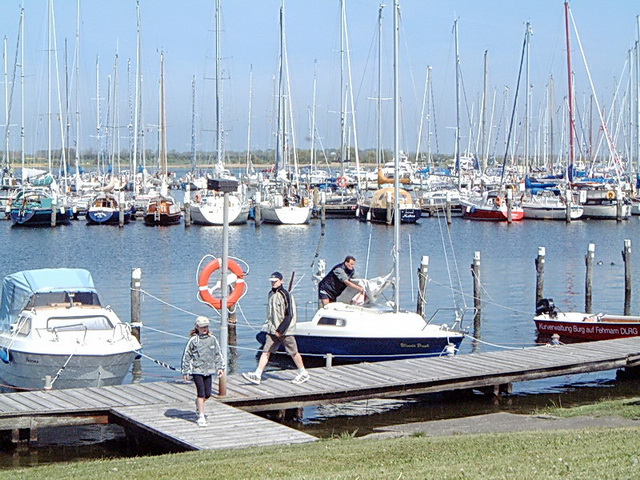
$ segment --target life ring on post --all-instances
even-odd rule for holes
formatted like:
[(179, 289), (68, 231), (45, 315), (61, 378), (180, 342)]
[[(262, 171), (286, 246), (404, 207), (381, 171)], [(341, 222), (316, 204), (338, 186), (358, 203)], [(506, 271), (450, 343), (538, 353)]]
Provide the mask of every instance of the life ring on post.
[(202, 199), (202, 197), (200, 193), (196, 193), (194, 199), (196, 203), (199, 203)]
[(341, 188), (343, 188), (347, 186), (348, 182), (347, 178), (345, 177), (339, 177), (336, 182), (337, 186)]
[(614, 196), (616, 196), (614, 191), (608, 191), (606, 195), (607, 199), (612, 200), (616, 197)]
[[(201, 272), (198, 279), (198, 286), (200, 298), (206, 303), (219, 310), (222, 308), (222, 299), (213, 296), (209, 289), (209, 280), (212, 274), (221, 267), (221, 259), (215, 259), (208, 263)], [(231, 293), (227, 296), (227, 308), (231, 307), (236, 304), (245, 292), (246, 286), (244, 279), (244, 272), (238, 263), (231, 259), (228, 259), (228, 269), (236, 275), (237, 279)]]

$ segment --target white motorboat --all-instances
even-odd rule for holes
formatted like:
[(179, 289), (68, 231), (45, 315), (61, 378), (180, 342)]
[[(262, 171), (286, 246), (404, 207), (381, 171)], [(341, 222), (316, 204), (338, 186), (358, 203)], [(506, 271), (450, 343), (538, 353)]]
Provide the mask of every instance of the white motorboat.
[[(567, 206), (566, 201), (563, 197), (556, 195), (551, 191), (544, 192), (531, 195), (525, 195), (522, 199), (521, 206), (524, 211), (524, 218), (529, 219), (556, 220), (566, 220), (567, 210)], [(584, 210), (582, 206), (576, 202), (570, 206), (570, 220), (576, 220), (582, 217)]]
[(4, 278), (0, 308), (0, 377), (3, 383), (17, 389), (67, 388), (100, 386), (121, 384), (141, 346), (137, 339), (132, 335), (129, 324), (123, 323), (109, 307), (102, 306), (90, 273), (83, 269), (58, 268), (21, 271)]
[(307, 197), (293, 199), (286, 197), (279, 193), (273, 193), (268, 195), (267, 199), (259, 203), (263, 222), (287, 225), (300, 225), (308, 223), (312, 212), (312, 206)]
[[(205, 225), (224, 225), (224, 194), (213, 190), (204, 191), (204, 196), (200, 193), (196, 194), (194, 201), (190, 206), (191, 219), (194, 224)], [(250, 207), (247, 201), (243, 200), (243, 195), (239, 193), (232, 193), (227, 196), (228, 200), (228, 220), (231, 225), (247, 223)]]

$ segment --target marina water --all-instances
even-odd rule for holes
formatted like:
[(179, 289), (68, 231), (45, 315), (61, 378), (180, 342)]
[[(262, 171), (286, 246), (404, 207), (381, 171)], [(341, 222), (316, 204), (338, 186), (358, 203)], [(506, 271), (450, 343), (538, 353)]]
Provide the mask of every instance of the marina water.
[[(480, 331), (474, 331), (472, 313), (465, 317), (464, 326), (480, 340), (464, 339), (459, 354), (536, 345), (537, 337), (532, 317), (535, 309), (536, 258), (540, 245), (546, 248), (544, 296), (553, 298), (561, 311), (584, 310), (585, 256), (590, 242), (596, 246), (593, 298), (593, 312), (622, 313), (624, 304), (624, 266), (621, 253), (625, 239), (632, 239), (632, 279), (638, 279), (640, 245), (635, 244), (639, 227), (637, 216), (625, 222), (581, 220), (567, 224), (563, 222), (526, 221), (514, 223), (475, 222), (454, 217), (449, 229), (443, 217), (432, 217), (401, 228), (401, 302), (404, 309), (416, 310), (417, 271), (422, 256), (429, 256), (429, 282), (427, 288), (427, 317), (442, 308), (432, 321), (451, 324), (453, 303), (473, 307), (471, 267), (475, 251), (481, 254), (482, 319)], [(56, 228), (12, 228), (10, 222), (0, 221), (0, 242), (4, 246), (0, 268), (2, 277), (20, 270), (59, 267), (85, 268), (91, 272), (104, 304), (110, 305), (125, 322), (130, 319), (130, 280), (132, 268), (142, 268), (142, 339), (144, 356), (140, 361), (140, 375), (126, 377), (125, 383), (135, 381), (180, 380), (180, 374), (159, 364), (179, 367), (183, 348), (196, 315), (206, 315), (213, 319), (213, 331), (219, 334), (220, 314), (198, 300), (197, 267), (206, 255), (222, 255), (222, 228), (195, 226), (147, 227), (139, 220), (124, 226), (89, 226), (82, 220)], [(283, 272), (286, 286), (292, 274), (299, 319), (310, 319), (318, 306), (313, 276), (318, 258), (326, 261), (327, 270), (350, 254), (357, 258), (356, 277), (384, 275), (392, 269), (393, 228), (385, 225), (363, 223), (351, 218), (329, 218), (324, 227), (314, 218), (309, 225), (295, 226), (249, 224), (229, 227), (229, 254), (248, 264), (247, 291), (237, 308), (235, 348), (230, 348), (229, 371), (233, 374), (255, 369), (258, 344), (254, 337), (264, 321), (270, 273), (276, 270)], [(303, 427), (318, 435), (339, 427), (367, 431), (376, 424), (455, 415), (451, 410), (469, 411), (469, 405), (462, 401), (447, 403), (445, 407), (415, 409), (409, 403), (381, 406), (379, 419), (340, 421), (333, 425), (334, 418), (354, 412), (341, 413), (338, 407), (306, 409)], [(582, 384), (590, 385), (588, 397), (603, 388), (617, 388), (614, 371), (562, 379), (553, 379), (514, 385), (515, 395), (549, 402), (547, 395), (569, 394)], [(634, 285), (630, 314), (640, 314), (639, 285)], [(368, 404), (369, 413), (375, 413), (377, 406)]]

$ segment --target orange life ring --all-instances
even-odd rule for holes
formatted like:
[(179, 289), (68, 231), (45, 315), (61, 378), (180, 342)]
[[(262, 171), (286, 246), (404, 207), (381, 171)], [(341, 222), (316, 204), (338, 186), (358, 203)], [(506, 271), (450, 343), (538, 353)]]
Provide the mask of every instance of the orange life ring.
[(341, 188), (343, 188), (347, 186), (348, 182), (347, 178), (345, 177), (339, 177), (336, 182), (337, 186)]
[(612, 200), (616, 197), (616, 195), (614, 191), (608, 191), (606, 195), (607, 199)]
[(201, 197), (202, 198), (200, 193), (196, 193), (194, 199), (196, 203), (199, 203), (201, 201)]
[[(218, 310), (222, 308), (222, 299), (216, 297), (212, 295), (209, 289), (209, 279), (214, 272), (221, 267), (221, 259), (215, 259), (208, 263), (200, 273), (198, 280), (199, 295), (202, 300)], [(227, 308), (231, 307), (236, 304), (245, 292), (246, 286), (244, 279), (244, 272), (238, 263), (231, 259), (228, 259), (228, 269), (238, 277), (231, 293), (227, 298)]]
[(497, 196), (499, 197), (496, 197), (495, 202), (496, 206), (500, 207), (502, 202), (502, 201), (501, 197)]

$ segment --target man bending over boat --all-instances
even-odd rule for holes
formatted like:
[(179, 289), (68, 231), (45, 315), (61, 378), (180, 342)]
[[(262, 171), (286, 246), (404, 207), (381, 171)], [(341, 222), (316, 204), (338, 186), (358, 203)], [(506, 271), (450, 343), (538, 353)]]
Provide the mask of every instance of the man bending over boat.
[(363, 294), (365, 293), (365, 288), (351, 281), (355, 273), (355, 267), (356, 259), (349, 254), (342, 263), (335, 265), (331, 270), (320, 282), (318, 286), (319, 290), (318, 294), (319, 299), (323, 306), (336, 301), (343, 291), (348, 287), (352, 288)]

